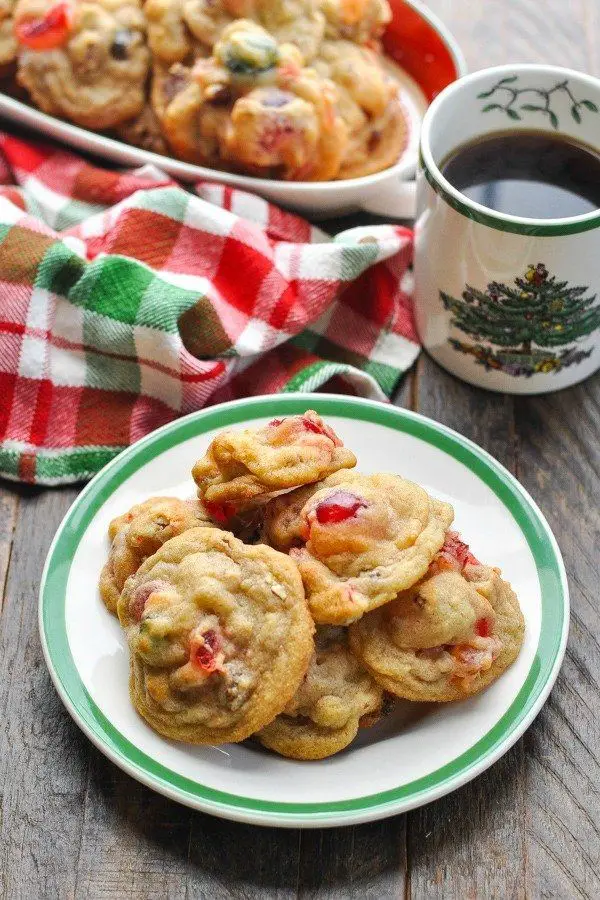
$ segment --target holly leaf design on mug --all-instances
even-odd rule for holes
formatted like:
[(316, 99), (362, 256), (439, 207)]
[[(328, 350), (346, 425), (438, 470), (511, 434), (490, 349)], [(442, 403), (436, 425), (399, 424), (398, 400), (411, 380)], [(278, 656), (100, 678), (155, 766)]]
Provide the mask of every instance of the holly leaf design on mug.
[[(562, 95), (567, 97), (571, 102), (570, 110), (573, 120), (580, 125), (582, 121), (582, 109), (595, 113), (600, 112), (598, 105), (587, 98), (577, 99), (570, 88), (568, 80), (559, 82), (549, 89), (538, 87), (518, 87), (514, 85), (520, 77), (515, 75), (502, 78), (491, 88), (477, 95), (478, 99), (485, 99), (494, 98), (494, 102), (486, 104), (481, 111), (485, 113), (495, 110), (503, 111), (507, 117), (514, 121), (522, 119), (521, 112), (536, 112), (547, 116), (552, 127), (556, 130), (559, 126), (559, 119), (556, 111), (551, 107), (556, 96)], [(538, 99), (539, 103), (529, 102), (520, 104), (520, 100), (523, 94), (534, 94)]]

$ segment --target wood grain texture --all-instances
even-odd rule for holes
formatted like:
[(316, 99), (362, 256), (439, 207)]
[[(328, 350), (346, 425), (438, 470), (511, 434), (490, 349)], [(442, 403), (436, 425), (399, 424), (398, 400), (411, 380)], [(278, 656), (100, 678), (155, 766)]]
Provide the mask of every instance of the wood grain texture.
[(443, 18), (462, 47), (470, 70), (513, 62), (530, 63), (550, 63), (588, 71), (592, 71), (592, 55), (597, 52), (598, 30), (595, 35), (590, 33), (591, 20), (597, 13), (597, 0), (488, 0), (484, 3), (473, 3), (468, 0), (429, 0), (428, 6)]
[(279, 830), (232, 823), (196, 813), (193, 821), (190, 848), (190, 863), (193, 868), (188, 881), (188, 897), (197, 900), (257, 900), (264, 897), (270, 900), (285, 900), (297, 896), (299, 875), (300, 832), (295, 830)]
[(594, 377), (581, 386), (542, 398), (518, 399), (515, 404), (519, 449), (519, 479), (539, 502), (560, 542), (569, 577), (572, 608), (570, 636), (565, 663), (549, 701), (525, 738), (526, 785), (527, 883), (531, 897), (598, 897), (600, 893), (600, 737), (599, 704), (600, 674), (600, 606), (598, 602), (598, 561), (600, 557), (600, 376)]
[(74, 863), (79, 845), (88, 756), (87, 742), (65, 712), (51, 683), (42, 658), (37, 625), (37, 606), (39, 582), (45, 555), (58, 523), (75, 495), (74, 491), (42, 492), (22, 489), (0, 628), (0, 787), (2, 795), (2, 820), (0, 828), (0, 873), (3, 897), (9, 898), (34, 897), (58, 898), (72, 895), (74, 884)]
[(189, 867), (188, 858), (192, 812), (173, 802), (155, 794), (123, 773), (88, 744), (84, 750), (89, 759), (86, 774), (79, 846), (75, 863), (74, 897), (79, 898), (143, 898), (151, 900), (184, 900)]
[(16, 486), (0, 486), (0, 611), (2, 606), (13, 539), (20, 494), (20, 489)]
[(302, 834), (302, 845), (299, 891), (299, 896), (305, 900), (391, 900), (405, 896), (408, 885), (406, 880), (407, 858), (406, 830), (407, 816), (399, 816), (387, 821), (354, 827), (317, 831), (307, 831)]

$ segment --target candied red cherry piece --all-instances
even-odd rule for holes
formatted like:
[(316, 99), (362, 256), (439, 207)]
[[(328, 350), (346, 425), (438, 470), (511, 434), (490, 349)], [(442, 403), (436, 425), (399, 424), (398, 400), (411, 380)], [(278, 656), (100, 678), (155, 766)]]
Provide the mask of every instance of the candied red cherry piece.
[(326, 434), (324, 427), (317, 423), (309, 419), (303, 418), (302, 420), (302, 424), (305, 430), (307, 430), (317, 434)]
[(335, 446), (341, 446), (341, 442), (333, 430), (323, 422), (323, 420), (316, 414), (307, 413), (301, 417), (300, 421), (304, 430), (327, 437), (332, 440)]
[[(318, 434), (323, 434), (329, 436), (328, 433), (331, 430), (317, 417), (313, 417), (309, 415), (304, 415), (297, 418), (296, 423), (300, 425), (303, 429)], [(287, 420), (284, 418), (276, 418), (267, 423), (272, 427), (277, 427)]]
[(170, 589), (168, 583), (160, 580), (153, 580), (142, 584), (138, 587), (130, 598), (129, 607), (129, 612), (132, 618), (138, 622), (141, 620), (146, 604), (149, 598), (153, 593)]
[(220, 503), (204, 500), (204, 506), (211, 517), (220, 524), (224, 524), (235, 515), (235, 507), (231, 504), (227, 502)]
[(72, 3), (68, 2), (60, 2), (55, 5), (42, 17), (29, 18), (25, 17), (15, 23), (15, 34), (20, 44), (36, 51), (40, 51), (52, 49), (62, 46), (67, 40), (72, 26), (74, 11)]
[(339, 490), (332, 493), (316, 506), (315, 513), (318, 523), (322, 525), (339, 523), (356, 516), (359, 510), (368, 506), (366, 501), (347, 491)]
[(286, 433), (291, 440), (298, 436), (298, 432), (303, 431), (326, 437), (337, 447), (342, 446), (342, 443), (333, 430), (327, 425), (323, 421), (320, 416), (312, 411), (309, 411), (302, 415), (283, 418), (275, 418), (268, 423), (268, 427), (274, 428), (287, 423)]
[(487, 638), (491, 636), (493, 631), (493, 624), (491, 620), (487, 618), (483, 617), (476, 621), (475, 626), (475, 631), (478, 636), (483, 638)]
[(200, 635), (193, 637), (190, 644), (190, 661), (205, 672), (209, 674), (215, 671), (218, 666), (217, 656), (221, 646), (221, 642), (218, 634), (214, 629), (210, 629)]
[(443, 568), (443, 562), (446, 561), (449, 568), (457, 568), (460, 572), (467, 564), (476, 565), (481, 565), (476, 558), (470, 551), (469, 545), (462, 541), (456, 532), (449, 531), (446, 536), (444, 544), (438, 554), (436, 561)]

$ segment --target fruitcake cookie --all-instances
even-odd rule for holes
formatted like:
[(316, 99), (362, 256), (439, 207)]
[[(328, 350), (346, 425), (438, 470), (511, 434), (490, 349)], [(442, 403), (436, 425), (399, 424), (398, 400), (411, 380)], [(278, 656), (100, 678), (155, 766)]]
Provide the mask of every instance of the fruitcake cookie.
[[(286, 544), (292, 535), (302, 535), (302, 546), (292, 546), (289, 553), (300, 568), (312, 616), (317, 623), (345, 625), (357, 620), (365, 613), (394, 599), (399, 592), (410, 587), (425, 575), (432, 560), (444, 543), (445, 534), (453, 519), (452, 507), (431, 498), (421, 487), (398, 476), (387, 474), (364, 475), (359, 473), (341, 472), (329, 477), (323, 487), (315, 492), (304, 505), (295, 524), (289, 520), (283, 528)], [(269, 534), (276, 538), (278, 534), (271, 524)]]
[(147, 102), (138, 116), (120, 125), (115, 129), (117, 136), (129, 144), (159, 154), (168, 155), (168, 146), (165, 140), (155, 113), (150, 104)]
[(406, 143), (408, 135), (408, 125), (399, 98), (399, 85), (384, 69), (377, 54), (367, 47), (361, 47), (346, 40), (324, 41), (314, 62), (314, 66), (321, 76), (330, 80), (336, 85), (338, 96), (338, 110), (347, 128), (348, 140), (337, 178), (355, 178), (376, 172), (388, 167), (396, 162)]
[(376, 45), (392, 17), (391, 9), (387, 0), (322, 0), (321, 7), (326, 20), (325, 35), (327, 39), (343, 39), (360, 44)]
[(208, 55), (226, 27), (236, 20), (242, 19), (251, 20), (263, 27), (279, 42), (291, 42), (301, 51), (304, 62), (309, 62), (315, 55), (324, 36), (325, 19), (318, 0), (147, 0), (145, 8), (148, 18), (149, 42), (154, 55), (161, 60), (168, 63), (189, 61), (195, 55)]
[(130, 694), (134, 706), (154, 730), (170, 738), (197, 744), (241, 741), (263, 727), (284, 709), (298, 689), (308, 667), (314, 649), (313, 630), (298, 571), (289, 558), (264, 545), (246, 546), (231, 534), (215, 528), (197, 527), (165, 543), (126, 583), (118, 603), (119, 618), (125, 629), (131, 654)]
[(13, 71), (18, 49), (18, 45), (14, 31), (13, 14), (16, 0), (0, 0), (0, 77), (4, 77)]
[(353, 651), (385, 689), (397, 696), (414, 701), (441, 702), (457, 700), (476, 694), (497, 679), (517, 657), (523, 640), (524, 622), (517, 598), (510, 585), (500, 577), (500, 570), (479, 564), (455, 534), (450, 533), (449, 539), (425, 578), (391, 603), (365, 616), (350, 628), (350, 645)]
[(239, 511), (266, 503), (275, 494), (317, 481), (338, 470), (354, 467), (357, 459), (316, 412), (309, 410), (303, 414), (273, 420), (261, 428), (222, 432), (212, 442), (205, 456), (194, 465), (192, 474), (202, 500), (209, 512), (215, 519), (225, 522)]
[[(378, 717), (382, 706), (383, 691), (348, 649), (345, 633), (342, 629), (319, 628), (316, 637), (316, 649), (305, 678), (297, 692), (282, 713), (255, 736), (263, 745), (286, 757), (306, 760), (323, 759), (344, 749), (356, 737), (359, 727), (374, 724)], [(340, 635), (330, 635), (329, 631), (341, 631)]]
[(334, 84), (311, 69), (304, 68), (300, 52), (292, 44), (280, 44), (261, 27), (248, 20), (238, 20), (224, 30), (210, 58), (198, 59), (193, 66), (156, 67), (152, 101), (164, 134), (175, 154), (188, 161), (265, 177), (300, 180), (327, 180), (337, 175), (347, 145), (347, 128), (337, 110), (337, 92)]
[(82, 126), (96, 130), (112, 128), (138, 115), (144, 106), (149, 54), (145, 41), (146, 23), (139, 0), (59, 0), (18, 0), (15, 11), (15, 32), (22, 49), (18, 60), (18, 80), (27, 89), (37, 106), (47, 113), (62, 116)]
[(154, 61), (167, 65), (177, 62), (185, 62), (191, 64), (197, 56), (206, 56), (210, 54), (210, 48), (202, 45), (201, 40), (194, 34), (194, 29), (188, 21), (188, 14), (190, 10), (194, 13), (192, 23), (198, 19), (198, 4), (189, 0), (145, 0), (144, 11), (147, 20), (148, 40)]
[(282, 552), (288, 552), (293, 547), (304, 546), (304, 525), (301, 513), (303, 508), (309, 499), (318, 491), (326, 487), (331, 483), (337, 484), (335, 474), (320, 481), (303, 486), (292, 491), (272, 498), (264, 508), (263, 513), (261, 535), (263, 542)]
[(128, 512), (112, 520), (107, 533), (111, 542), (108, 560), (101, 572), (99, 583), (100, 595), (109, 612), (116, 615), (119, 596), (128, 577), (134, 574), (145, 559), (154, 553), (169, 539), (191, 528), (210, 523), (209, 519), (198, 500), (185, 501), (174, 497), (153, 497), (132, 507)]

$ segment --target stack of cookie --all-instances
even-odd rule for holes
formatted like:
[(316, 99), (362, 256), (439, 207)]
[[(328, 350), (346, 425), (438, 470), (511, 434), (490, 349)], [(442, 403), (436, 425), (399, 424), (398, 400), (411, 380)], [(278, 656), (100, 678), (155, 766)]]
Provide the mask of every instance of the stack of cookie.
[(302, 415), (276, 419), (260, 429), (222, 432), (191, 471), (199, 492), (193, 500), (159, 497), (144, 501), (110, 523), (110, 555), (100, 577), (100, 593), (108, 609), (117, 614), (127, 636), (131, 659), (130, 693), (134, 706), (154, 730), (170, 738), (204, 745), (243, 740), (251, 736), (281, 755), (299, 759), (321, 759), (348, 747), (361, 727), (377, 722), (385, 696), (413, 701), (456, 701), (477, 693), (494, 681), (518, 656), (525, 626), (516, 595), (497, 569), (481, 564), (452, 529), (453, 509), (398, 475), (355, 473), (356, 457), (314, 411)]
[(199, 164), (270, 178), (318, 181), (364, 175), (385, 168), (396, 160), (406, 139), (406, 126), (398, 95), (398, 85), (382, 67), (379, 38), (391, 16), (387, 0), (145, 0), (6, 0), (0, 14), (0, 74), (16, 69), (16, 80), (40, 109), (92, 130), (112, 132), (132, 144)]

